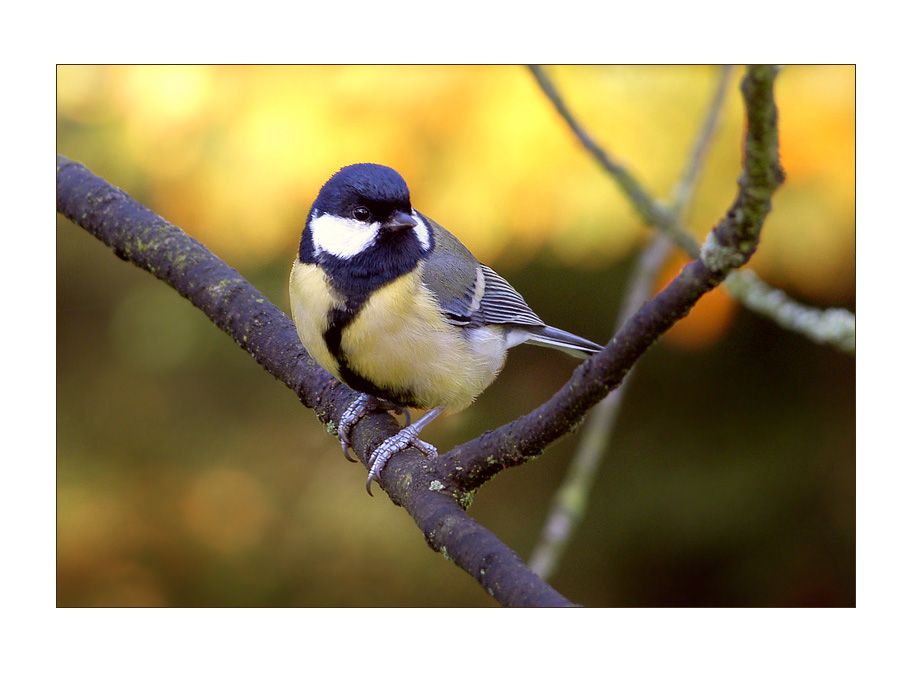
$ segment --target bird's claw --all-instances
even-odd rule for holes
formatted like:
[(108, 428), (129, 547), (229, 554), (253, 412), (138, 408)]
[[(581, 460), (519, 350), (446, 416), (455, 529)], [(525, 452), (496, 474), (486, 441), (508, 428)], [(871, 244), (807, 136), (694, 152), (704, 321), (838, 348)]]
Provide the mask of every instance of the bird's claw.
[(383, 441), (374, 451), (369, 460), (370, 467), (366, 487), (369, 494), (373, 496), (371, 489), (372, 481), (378, 478), (390, 458), (410, 445), (416, 448), (426, 456), (433, 459), (437, 456), (437, 449), (432, 445), (418, 438), (421, 429), (441, 412), (440, 408), (430, 411), (413, 424), (408, 409), (370, 395), (362, 393), (344, 412), (338, 425), (338, 435), (344, 455), (349, 461), (356, 462), (349, 454), (351, 449), (350, 434), (354, 427), (369, 411), (377, 409), (391, 411), (405, 416), (406, 426), (396, 434)]
[(359, 461), (350, 455), (351, 448), (350, 436), (352, 429), (368, 412), (376, 409), (391, 411), (397, 414), (405, 416), (406, 426), (410, 425), (411, 417), (408, 409), (366, 394), (360, 394), (358, 398), (348, 407), (341, 417), (338, 427), (338, 436), (344, 456), (350, 463)]
[(411, 445), (417, 449), (430, 459), (436, 458), (438, 453), (436, 447), (418, 438), (419, 432), (410, 425), (404, 428), (396, 434), (388, 438), (375, 449), (370, 458), (370, 468), (367, 480), (366, 487), (368, 494), (373, 496), (371, 489), (372, 481), (377, 479), (391, 457)]
[(342, 449), (345, 458), (351, 462), (357, 462), (357, 460), (352, 458), (349, 453), (351, 449), (350, 438), (350, 434), (355, 425), (359, 422), (372, 407), (374, 398), (369, 395), (364, 394), (360, 394), (356, 400), (347, 408), (340, 419), (338, 426), (338, 436)]

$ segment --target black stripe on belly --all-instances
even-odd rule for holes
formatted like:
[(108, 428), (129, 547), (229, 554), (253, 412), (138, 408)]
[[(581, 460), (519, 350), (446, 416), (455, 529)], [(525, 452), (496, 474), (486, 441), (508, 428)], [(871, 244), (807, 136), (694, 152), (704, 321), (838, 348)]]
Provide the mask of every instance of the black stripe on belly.
[(413, 393), (409, 391), (396, 391), (386, 388), (371, 381), (354, 371), (350, 366), (345, 353), (341, 347), (342, 332), (353, 320), (363, 306), (363, 301), (356, 305), (333, 309), (328, 315), (328, 327), (324, 332), (323, 337), (329, 351), (337, 361), (340, 380), (354, 390), (375, 396), (402, 406), (415, 407), (418, 403)]
[(327, 320), (327, 327), (323, 334), (323, 338), (328, 349), (335, 359), (341, 363), (346, 359), (341, 350), (341, 342), (342, 330), (355, 318), (364, 303), (359, 301), (356, 305), (348, 305), (341, 308), (335, 308), (328, 313)]
[(317, 260), (330, 279), (333, 288), (339, 296), (345, 297), (344, 306), (329, 311), (327, 325), (323, 337), (328, 349), (338, 363), (340, 380), (353, 389), (372, 395), (403, 406), (417, 406), (416, 397), (412, 391), (395, 391), (373, 382), (353, 370), (341, 346), (342, 333), (363, 308), (369, 299), (378, 289), (415, 270), (420, 260), (430, 252), (430, 248), (423, 248), (414, 232), (385, 232), (381, 231), (371, 247), (350, 258), (339, 258), (326, 253), (321, 254)]

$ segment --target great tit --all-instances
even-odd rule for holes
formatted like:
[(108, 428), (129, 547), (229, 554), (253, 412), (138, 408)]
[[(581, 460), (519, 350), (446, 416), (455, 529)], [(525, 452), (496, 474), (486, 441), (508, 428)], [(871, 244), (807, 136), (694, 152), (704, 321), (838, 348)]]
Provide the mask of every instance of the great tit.
[(598, 344), (545, 324), (506, 280), (478, 261), (462, 243), (447, 230), (412, 207), (408, 185), (397, 171), (383, 165), (364, 163), (343, 167), (323, 185), (309, 212), (290, 277), (290, 304), (298, 335), (309, 354), (333, 376), (361, 394), (340, 419), (339, 436), (344, 454), (349, 460), (349, 432), (368, 410), (382, 408), (402, 411), (413, 407), (427, 412), (381, 444), (371, 456), (367, 492), (391, 456), (411, 444), (433, 459), (438, 451), (417, 437), (422, 429), (440, 413), (464, 410), (495, 378), (505, 362), (507, 349), (525, 342), (547, 346), (584, 358), (602, 349)]

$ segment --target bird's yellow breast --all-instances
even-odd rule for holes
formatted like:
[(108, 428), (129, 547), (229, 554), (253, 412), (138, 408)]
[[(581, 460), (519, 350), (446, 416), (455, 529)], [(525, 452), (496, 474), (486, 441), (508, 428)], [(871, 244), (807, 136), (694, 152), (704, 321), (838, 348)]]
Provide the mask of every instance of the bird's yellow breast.
[[(425, 409), (440, 408), (457, 411), (466, 407), (492, 382), (503, 365), (506, 351), (503, 329), (498, 327), (483, 327), (472, 330), (457, 327), (446, 322), (433, 295), (420, 281), (420, 268), (380, 288), (371, 295), (349, 324), (342, 330), (340, 348), (350, 369), (384, 390), (410, 393), (416, 407)], [(296, 263), (292, 273), (290, 289), (293, 317), (303, 344), (313, 358), (333, 375), (339, 377), (338, 364), (322, 339), (328, 324), (327, 314), (344, 302), (332, 293), (323, 271), (314, 265)]]
[(325, 370), (338, 379), (339, 375), (338, 364), (330, 352), (322, 336), (327, 329), (329, 312), (343, 305), (343, 299), (333, 292), (324, 271), (316, 265), (302, 263), (295, 259), (291, 272), (289, 288), (291, 313), (300, 339), (306, 350)]

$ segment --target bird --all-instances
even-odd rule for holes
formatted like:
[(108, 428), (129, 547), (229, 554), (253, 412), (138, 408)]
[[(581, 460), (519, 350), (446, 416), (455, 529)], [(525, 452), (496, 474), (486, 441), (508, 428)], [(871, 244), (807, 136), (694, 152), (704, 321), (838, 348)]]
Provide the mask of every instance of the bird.
[[(288, 281), (291, 312), (299, 338), (309, 355), (332, 376), (360, 394), (342, 415), (337, 431), (344, 456), (351, 461), (350, 431), (367, 412), (380, 408), (406, 414), (406, 426), (378, 446), (369, 459), (367, 493), (393, 455), (411, 445), (433, 460), (437, 455), (437, 448), (418, 438), (420, 433), (437, 415), (465, 410), (494, 380), (505, 363), (507, 349), (525, 343), (558, 349), (583, 359), (603, 349), (594, 342), (546, 324), (507, 281), (477, 259), (451, 232), (413, 208), (407, 182), (395, 169), (375, 163), (358, 163), (342, 167), (323, 184), (309, 211)], [(426, 412), (412, 423), (409, 408)]]

